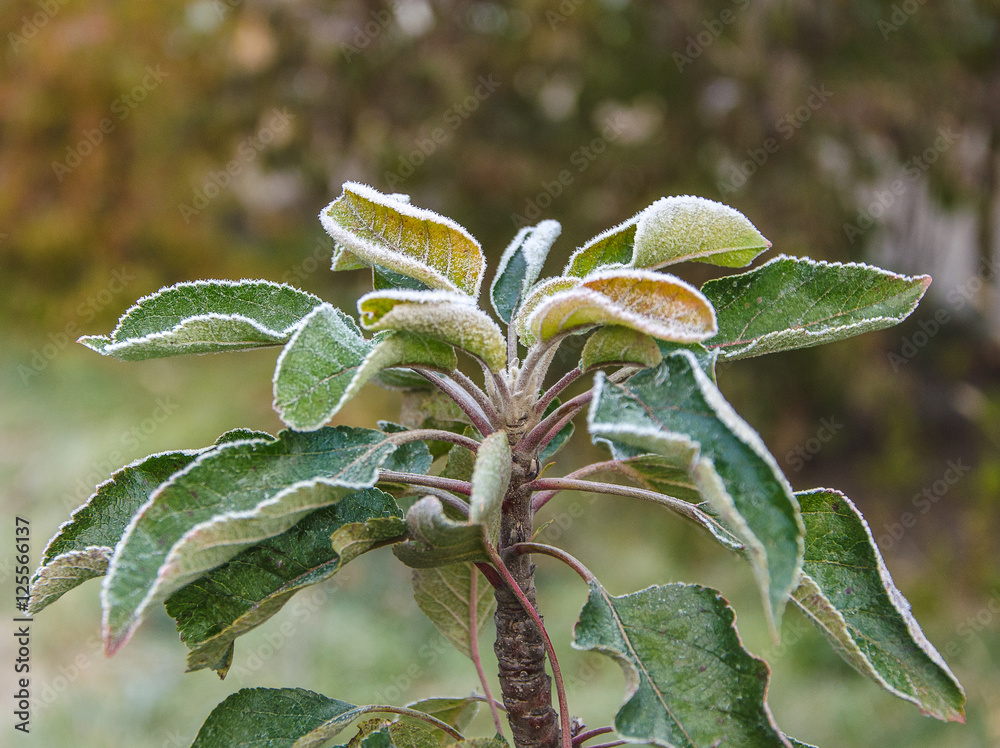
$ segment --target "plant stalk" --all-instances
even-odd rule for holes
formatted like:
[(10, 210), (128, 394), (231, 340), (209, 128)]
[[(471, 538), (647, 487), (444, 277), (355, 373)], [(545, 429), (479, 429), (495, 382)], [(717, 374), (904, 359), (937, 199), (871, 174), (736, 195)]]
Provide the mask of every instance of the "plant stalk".
[[(519, 748), (556, 748), (560, 743), (559, 718), (552, 706), (551, 680), (545, 668), (546, 647), (542, 632), (527, 611), (518, 595), (506, 585), (494, 590), (497, 603), (495, 617), (497, 637), (494, 649), (498, 661), (501, 690), (515, 744)], [(503, 503), (498, 552), (510, 577), (508, 581), (516, 585), (524, 600), (537, 611), (534, 581), (534, 568), (529, 556), (505, 552), (509, 547), (529, 540), (532, 532), (531, 492), (524, 487), (533, 477), (530, 466), (520, 461), (515, 461), (513, 474)]]

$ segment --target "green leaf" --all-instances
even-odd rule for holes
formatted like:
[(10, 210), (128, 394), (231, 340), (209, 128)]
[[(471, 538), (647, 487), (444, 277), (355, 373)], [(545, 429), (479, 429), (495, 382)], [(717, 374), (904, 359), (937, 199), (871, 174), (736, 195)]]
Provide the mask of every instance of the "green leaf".
[[(383, 469), (396, 471), (426, 474), (434, 461), (424, 441), (412, 441), (398, 446), (384, 461), (381, 466)], [(408, 431), (407, 427), (387, 421), (381, 420), (376, 423), (383, 433), (392, 434)]]
[[(375, 546), (406, 534), (406, 525), (393, 498), (377, 489), (365, 489), (348, 495), (337, 504), (311, 513), (287, 531), (251, 547), (229, 561), (171, 595), (166, 602), (167, 614), (176, 619), (178, 632), (190, 650), (187, 662), (188, 672), (209, 667), (219, 670), (235, 639), (262, 624), (278, 612), (299, 590), (332, 577), (349, 561)], [(354, 534), (354, 542), (334, 550), (330, 538), (346, 528)]]
[(197, 457), (201, 451), (178, 451), (153, 455), (134, 462), (113, 473), (110, 479), (99, 485), (83, 505), (73, 512), (69, 521), (62, 524), (43, 552), (42, 560), (31, 580), (31, 596), (27, 614), (34, 615), (72, 589), (88, 580), (105, 574), (112, 553), (132, 517), (158, 486)]
[(312, 431), (324, 425), (374, 377), (386, 369), (399, 366), (419, 364), (449, 372), (457, 366), (457, 359), (450, 345), (409, 333), (384, 334), (371, 341), (364, 338), (352, 319), (341, 311), (327, 304), (321, 304), (305, 319), (286, 346), (278, 360), (274, 377), (274, 407), (286, 424), (300, 431)]
[(463, 349), (485, 361), (492, 371), (499, 371), (506, 363), (506, 340), (497, 324), (462, 295), (439, 291), (401, 291), (372, 292), (358, 300), (362, 326), (369, 330), (399, 330), (436, 339)]
[(484, 438), (478, 449), (471, 479), (471, 486), (469, 523), (486, 525), (492, 533), (498, 531), (501, 507), (511, 477), (512, 463), (511, 452), (506, 432), (498, 431)]
[(547, 340), (559, 334), (601, 325), (621, 325), (663, 340), (688, 343), (697, 342), (713, 336), (717, 330), (713, 308), (696, 288), (675, 277), (643, 270), (611, 270), (593, 274), (585, 278), (574, 288), (553, 295), (538, 306), (524, 324), (532, 339)]
[(276, 441), (250, 440), (223, 445), (199, 457), (159, 487), (131, 521), (115, 551), (102, 589), (103, 631), (106, 652), (111, 655), (127, 642), (150, 605), (166, 599), (169, 595), (256, 543), (286, 531), (311, 511), (336, 503), (355, 490), (375, 485), (379, 466), (396, 448), (387, 435), (374, 430), (339, 427), (304, 433), (283, 430)]
[(407, 513), (407, 524), (410, 531), (410, 540), (392, 547), (394, 554), (405, 564), (417, 569), (435, 567), (463, 562), (489, 561), (486, 544), (496, 541), (501, 505), (509, 483), (511, 471), (511, 455), (505, 432), (497, 432), (486, 437), (479, 446), (471, 479), (469, 517), (463, 521), (450, 518), (438, 497), (427, 496), (412, 505)]
[(867, 265), (818, 262), (810, 259), (780, 256), (751, 271), (706, 282), (702, 289), (717, 311), (719, 334), (704, 344), (707, 348), (717, 350), (722, 358), (735, 359), (818, 345), (894, 325), (906, 318), (915, 308), (931, 281), (929, 276), (904, 276)]
[[(483, 578), (476, 579), (480, 572), (473, 563), (461, 563), (431, 568), (414, 570), (412, 577), (415, 601), (420, 609), (450, 643), (463, 654), (471, 659), (471, 638), (480, 634), (492, 619), (496, 604), (492, 586)], [(472, 579), (477, 581), (475, 598), (477, 631), (471, 632)]]
[(373, 290), (380, 290), (405, 289), (412, 290), (431, 290), (431, 287), (420, 281), (377, 265), (372, 266), (373, 282)]
[(686, 350), (692, 353), (695, 357), (700, 367), (713, 383), (717, 383), (716, 370), (716, 363), (719, 354), (717, 350), (709, 350), (702, 344), (696, 343), (690, 344), (676, 343), (659, 340), (656, 341), (662, 355), (667, 356), (679, 350)]
[(590, 336), (584, 346), (581, 355), (580, 367), (585, 373), (601, 367), (616, 366), (639, 366), (645, 368), (656, 367), (663, 359), (655, 338), (647, 334), (630, 328), (617, 325), (612, 325), (598, 329)]
[(693, 585), (676, 584), (654, 587), (622, 597), (611, 596), (595, 581), (575, 629), (573, 645), (576, 649), (597, 651), (616, 659), (626, 672), (626, 701), (615, 717), (614, 730), (627, 742), (649, 742), (662, 746), (684, 748), (728, 745), (750, 748), (788, 746), (777, 729), (765, 700), (769, 677), (767, 664), (744, 649), (734, 625), (735, 613), (715, 590)]
[[(201, 454), (212, 448), (197, 450), (179, 451), (156, 454), (137, 460), (113, 473), (109, 480), (99, 485), (85, 503), (75, 510), (68, 521), (62, 524), (43, 552), (42, 560), (31, 580), (31, 598), (26, 612), (31, 616), (43, 609), (70, 590), (88, 580), (105, 575), (114, 548), (120, 540), (132, 517), (158, 486)], [(215, 446), (247, 438), (274, 439), (266, 433), (247, 429), (234, 429), (216, 439)]]
[(638, 373), (625, 383), (613, 384), (598, 372), (588, 423), (592, 437), (663, 456), (675, 464), (686, 464), (695, 485), (720, 518), (723, 525), (740, 539), (760, 585), (772, 634), (777, 637), (781, 615), (792, 591), (798, 586), (802, 561), (804, 532), (798, 506), (787, 480), (757, 433), (740, 418), (700, 367), (693, 353), (682, 350), (667, 356), (659, 367)]
[(430, 288), (456, 292), (477, 298), (485, 269), (485, 261), (480, 245), (468, 231), (452, 220), (357, 183), (348, 182), (343, 185), (343, 194), (320, 213), (320, 219), (325, 230), (336, 240), (338, 247), (333, 266), (334, 270), (376, 265), (386, 270), (416, 279)]
[(581, 283), (580, 279), (561, 276), (547, 279), (536, 284), (529, 291), (526, 299), (523, 299), (518, 308), (513, 322), (518, 338), (524, 346), (529, 346), (535, 342), (536, 338), (529, 328), (527, 323), (534, 312), (541, 304), (556, 294), (577, 288)]
[[(440, 697), (421, 700), (407, 705), (407, 707), (431, 716), (451, 726), (462, 733), (471, 723), (478, 711), (480, 701), (479, 697), (444, 698)], [(413, 718), (405, 717), (400, 717), (400, 721), (407, 721)]]
[(655, 268), (690, 260), (728, 267), (738, 267), (746, 265), (771, 246), (747, 218), (733, 208), (708, 199), (689, 196), (662, 197), (628, 221), (597, 236), (574, 253), (563, 272), (564, 275), (582, 277), (605, 267)]
[(321, 300), (317, 297), (286, 285), (263, 280), (239, 281), (212, 280), (180, 283), (140, 299), (121, 318), (110, 336), (84, 336), (77, 341), (102, 354), (122, 360), (135, 361), (182, 354), (244, 350), (284, 344), (302, 320)]
[(509, 323), (519, 304), (527, 298), (528, 291), (537, 279), (550, 249), (552, 245), (561, 232), (561, 224), (552, 220), (546, 220), (533, 227), (522, 227), (502, 256), (491, 287), (491, 302), (498, 315), (504, 322)]
[[(213, 710), (199, 731), (191, 748), (290, 748), (300, 745), (300, 739), (323, 726), (341, 724), (341, 730), (363, 713), (354, 705), (299, 688), (245, 688), (228, 697)], [(323, 743), (312, 742), (316, 748)]]
[(919, 706), (923, 713), (942, 720), (964, 722), (966, 698), (961, 686), (911, 614), (910, 606), (893, 582), (865, 520), (850, 500), (839, 492), (827, 489), (797, 493), (807, 533), (803, 580), (793, 599), (811, 621), (817, 625), (847, 662), (890, 692)]
[(489, 555), (486, 549), (487, 537), (486, 526), (453, 519), (447, 515), (441, 501), (436, 496), (426, 496), (413, 504), (407, 512), (406, 519), (410, 537), (407, 541), (393, 546), (393, 553), (404, 564), (416, 569), (436, 567), (464, 562), (489, 561)]

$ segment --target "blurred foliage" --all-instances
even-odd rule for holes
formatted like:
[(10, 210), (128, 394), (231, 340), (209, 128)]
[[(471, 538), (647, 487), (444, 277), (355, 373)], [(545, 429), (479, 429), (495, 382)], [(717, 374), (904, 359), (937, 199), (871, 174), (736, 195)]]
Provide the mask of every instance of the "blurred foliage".
[[(40, 537), (52, 531), (67, 509), (59, 499), (117, 452), (120, 465), (151, 450), (207, 444), (229, 425), (277, 426), (267, 407), (270, 358), (256, 354), (237, 376), (235, 405), (222, 402), (228, 358), (126, 366), (66, 350), (79, 334), (105, 332), (134, 299), (167, 283), (203, 277), (262, 277), (290, 282), (352, 310), (365, 276), (327, 273), (330, 248), (315, 217), (348, 178), (412, 195), (414, 202), (454, 217), (482, 241), (493, 264), (521, 222), (555, 217), (565, 226), (548, 269), (554, 272), (575, 246), (665, 195), (690, 193), (721, 200), (749, 215), (778, 251), (840, 261), (872, 259), (904, 272), (934, 272), (933, 296), (901, 327), (836, 345), (750, 361), (719, 372), (725, 392), (762, 434), (797, 489), (836, 484), (857, 500), (879, 538), (911, 512), (916, 524), (882, 547), (897, 580), (970, 691), (970, 730), (929, 725), (835, 664), (808, 635), (776, 667), (775, 698), (792, 705), (805, 693), (824, 709), (810, 709), (802, 738), (842, 733), (832, 745), (990, 745), (1000, 742), (1000, 705), (984, 686), (996, 672), (1000, 615), (981, 623), (1000, 586), (1000, 292), (1000, 2), (984, 0), (937, 3), (861, 0), (491, 1), (435, 0), (202, 0), (131, 3), (108, 0), (7, 0), (0, 13), (0, 324), (4, 337), (0, 481), (11, 511), (32, 511)], [(738, 572), (720, 566), (687, 531), (667, 530), (663, 569), (630, 569), (645, 583), (696, 577), (739, 597)], [(398, 672), (393, 653), (349, 654), (345, 672), (313, 680), (282, 672), (271, 685), (342, 686), (359, 667), (371, 676), (362, 689)], [(148, 668), (180, 675), (177, 647), (140, 655), (116, 687), (136, 703), (167, 697), (142, 691)], [(181, 412), (131, 455), (118, 437), (172, 393)], [(921, 514), (918, 498), (944, 476), (951, 459), (971, 469)], [(80, 728), (80, 717), (54, 708), (44, 719), (98, 745), (112, 733)], [(390, 394), (342, 420), (393, 417)], [(397, 618), (405, 585), (387, 590), (377, 614)], [(176, 696), (178, 708), (197, 709), (231, 691), (227, 682), (212, 696)], [(923, 254), (904, 230), (927, 223), (938, 220)], [(583, 560), (616, 565), (617, 556), (581, 545)], [(595, 529), (620, 520), (619, 505), (594, 518)], [(700, 283), (712, 269), (684, 267), (680, 272)], [(98, 702), (81, 693), (76, 712), (88, 715)], [(808, 674), (813, 663), (833, 673), (819, 684)], [(754, 627), (751, 603), (741, 606), (741, 626)], [(60, 453), (59, 469), (44, 475), (52, 449)], [(72, 662), (72, 638), (53, 657)], [(304, 648), (294, 656), (299, 667), (315, 667)], [(964, 235), (973, 257), (951, 252)], [(882, 739), (861, 732), (883, 720)], [(418, 657), (423, 674), (443, 675)], [(402, 641), (429, 634), (417, 625)], [(777, 716), (795, 735), (794, 717)], [(151, 706), (148, 719), (170, 723)]]

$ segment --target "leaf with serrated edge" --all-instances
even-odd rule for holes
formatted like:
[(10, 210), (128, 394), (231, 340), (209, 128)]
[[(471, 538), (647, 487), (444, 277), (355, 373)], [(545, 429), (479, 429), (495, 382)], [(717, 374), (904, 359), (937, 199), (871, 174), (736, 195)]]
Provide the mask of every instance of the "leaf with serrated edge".
[(616, 659), (626, 673), (626, 698), (614, 721), (615, 732), (628, 742), (649, 742), (670, 748), (686, 748), (724, 744), (746, 748), (789, 747), (775, 725), (766, 700), (770, 672), (766, 663), (745, 650), (735, 627), (735, 613), (716, 590), (694, 585), (676, 584), (652, 587), (621, 597), (610, 596), (597, 582), (592, 582), (590, 595), (574, 631), (573, 647), (583, 651), (594, 650)]
[(588, 423), (592, 437), (624, 444), (648, 453), (658, 453), (687, 465), (695, 485), (719, 516), (724, 526), (741, 540), (760, 586), (772, 635), (777, 639), (782, 612), (792, 591), (798, 586), (802, 562), (804, 532), (798, 506), (787, 480), (757, 433), (739, 417), (699, 366), (695, 355), (682, 349), (666, 357), (660, 367), (638, 373), (626, 383), (612, 384), (598, 372)]
[(574, 252), (564, 270), (563, 275), (583, 277), (601, 268), (625, 267), (653, 269), (685, 261), (696, 261), (728, 267), (745, 266), (771, 245), (745, 216), (729, 206), (704, 198), (689, 196), (674, 196), (661, 198), (625, 222), (602, 233)]
[(806, 543), (803, 582), (792, 598), (810, 620), (824, 633), (841, 656), (856, 669), (895, 695), (918, 705), (923, 713), (942, 720), (964, 722), (965, 695), (960, 684), (923, 632), (911, 613), (909, 604), (896, 587), (882, 558), (867, 523), (852, 502), (840, 492), (826, 488), (797, 493), (806, 529)]
[(726, 359), (736, 359), (813, 346), (892, 326), (906, 318), (915, 308), (932, 280), (928, 275), (909, 277), (860, 263), (829, 263), (782, 255), (749, 272), (706, 282), (701, 289), (716, 308), (720, 333), (703, 344)]
[[(166, 602), (167, 613), (176, 620), (179, 634), (190, 650), (187, 661), (187, 671), (213, 667), (222, 660), (234, 641), (271, 618), (302, 588), (325, 581), (341, 570), (347, 562), (375, 546), (405, 534), (406, 525), (393, 498), (378, 489), (365, 489), (347, 496), (334, 506), (326, 507), (308, 515), (287, 531), (251, 547), (229, 561), (171, 595)], [(331, 536), (349, 528), (355, 536), (346, 553), (331, 546)]]
[(526, 299), (528, 291), (538, 278), (550, 248), (561, 232), (561, 225), (555, 220), (545, 220), (533, 227), (522, 227), (502, 256), (490, 289), (491, 302), (498, 315), (504, 322), (509, 323), (518, 306)]
[(463, 563), (431, 568), (414, 570), (412, 578), (415, 601), (420, 609), (450, 643), (463, 654), (471, 659), (471, 636), (480, 634), (492, 618), (495, 607), (495, 599), (491, 585), (484, 578), (477, 581), (477, 593), (475, 602), (477, 615), (477, 632), (471, 632), (472, 579), (481, 573), (473, 563)]
[[(31, 580), (31, 594), (27, 614), (39, 612), (67, 592), (85, 581), (105, 575), (112, 552), (133, 516), (158, 486), (201, 454), (213, 448), (168, 452), (151, 455), (116, 470), (109, 479), (96, 487), (94, 493), (59, 528), (44, 550), (42, 560)], [(253, 438), (274, 439), (266, 433), (244, 429), (236, 429), (219, 436), (214, 446), (241, 439)]]
[(102, 354), (122, 360), (135, 361), (191, 353), (206, 353), (244, 350), (285, 344), (302, 320), (321, 300), (317, 297), (287, 285), (261, 280), (207, 280), (180, 283), (139, 299), (121, 318), (110, 336), (82, 336), (78, 342)]
[(129, 464), (115, 472), (108, 480), (96, 487), (95, 492), (59, 528), (44, 550), (41, 563), (31, 579), (31, 597), (27, 612), (30, 616), (39, 612), (64, 594), (87, 580), (104, 575), (111, 555), (132, 517), (158, 486), (197, 457), (202, 450), (193, 450), (155, 454)]
[[(293, 748), (303, 736), (307, 736), (316, 729), (333, 724), (342, 723), (341, 730), (363, 713), (362, 708), (300, 688), (245, 688), (231, 695), (214, 708), (197, 734), (191, 748)], [(312, 743), (317, 747), (323, 743)]]
[(354, 490), (374, 486), (380, 465), (396, 448), (387, 435), (368, 429), (339, 427), (304, 433), (283, 430), (276, 441), (252, 440), (227, 444), (199, 457), (159, 487), (131, 521), (114, 553), (102, 588), (103, 632), (106, 652), (111, 656), (127, 642), (149, 607), (249, 547), (269, 537), (283, 533), (309, 512), (336, 503)]
[(662, 355), (656, 341), (652, 336), (630, 328), (617, 325), (610, 325), (599, 329), (590, 336), (585, 344), (581, 353), (580, 367), (585, 373), (601, 367), (616, 366), (639, 366), (645, 368), (656, 367), (662, 360)]
[(601, 325), (619, 325), (631, 328), (663, 340), (688, 343), (698, 342), (715, 335), (717, 330), (714, 312), (706, 298), (696, 289), (678, 278), (645, 270), (613, 270), (595, 273), (587, 277), (575, 288), (557, 293), (538, 306), (525, 324), (536, 339), (545, 340), (565, 332)]
[(336, 240), (341, 250), (334, 259), (334, 270), (359, 267), (359, 260), (368, 265), (378, 265), (390, 270), (416, 279), (432, 288), (456, 292), (477, 298), (485, 269), (485, 259), (479, 244), (467, 230), (452, 220), (381, 193), (365, 185), (347, 181), (343, 186), (343, 194), (320, 212), (320, 220), (325, 230)]
[(449, 372), (457, 366), (457, 359), (450, 345), (408, 333), (383, 334), (371, 342), (364, 338), (352, 319), (339, 310), (325, 303), (315, 309), (303, 322), (284, 349), (276, 365), (273, 384), (275, 409), (286, 424), (300, 431), (312, 431), (325, 424), (376, 375), (391, 367), (419, 364)]
[(499, 371), (506, 363), (506, 343), (502, 332), (497, 324), (462, 295), (439, 291), (400, 291), (372, 292), (360, 298), (358, 304), (362, 326), (368, 330), (399, 330), (433, 338), (463, 349), (485, 361), (492, 371)]

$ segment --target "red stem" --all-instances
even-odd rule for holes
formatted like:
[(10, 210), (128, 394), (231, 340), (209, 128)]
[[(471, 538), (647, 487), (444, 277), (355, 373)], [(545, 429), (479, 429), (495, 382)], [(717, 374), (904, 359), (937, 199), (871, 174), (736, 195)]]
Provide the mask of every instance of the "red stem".
[(503, 734), (503, 725), (484, 672), (478, 646), (477, 602), (478, 584), (478, 574), (473, 570), (470, 585), (470, 653), (491, 711), (498, 736)]

